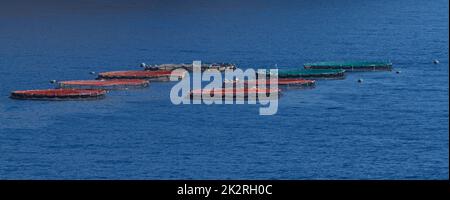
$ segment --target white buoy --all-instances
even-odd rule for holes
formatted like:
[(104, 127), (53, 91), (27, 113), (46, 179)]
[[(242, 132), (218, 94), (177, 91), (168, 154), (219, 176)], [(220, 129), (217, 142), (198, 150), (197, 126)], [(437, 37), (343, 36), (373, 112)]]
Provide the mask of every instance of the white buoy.
[(433, 61), (434, 64), (439, 64), (441, 62), (439, 60), (435, 59)]

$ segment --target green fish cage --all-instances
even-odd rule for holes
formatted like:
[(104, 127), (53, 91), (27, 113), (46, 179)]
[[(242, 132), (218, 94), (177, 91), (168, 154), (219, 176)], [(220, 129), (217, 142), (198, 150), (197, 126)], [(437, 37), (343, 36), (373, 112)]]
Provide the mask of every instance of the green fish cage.
[(392, 63), (389, 61), (384, 62), (382, 61), (371, 62), (367, 61), (352, 61), (348, 62), (327, 62), (305, 63), (303, 68), (308, 69), (343, 69), (347, 71), (391, 71), (392, 69)]

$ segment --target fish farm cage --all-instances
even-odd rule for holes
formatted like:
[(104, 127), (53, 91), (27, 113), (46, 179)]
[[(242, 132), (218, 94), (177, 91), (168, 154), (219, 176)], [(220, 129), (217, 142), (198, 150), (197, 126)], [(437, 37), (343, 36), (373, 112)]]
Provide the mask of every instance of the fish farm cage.
[(33, 100), (80, 100), (99, 99), (105, 97), (107, 90), (89, 89), (46, 89), (44, 90), (31, 90), (13, 91), (10, 97), (14, 99)]
[(149, 86), (149, 82), (148, 80), (136, 79), (115, 79), (107, 80), (104, 79), (100, 80), (84, 80), (68, 81), (64, 81), (58, 82), (58, 88), (62, 88), (83, 89), (98, 89), (111, 90), (134, 89), (147, 87)]
[[(345, 77), (345, 70), (341, 69), (297, 69), (293, 70), (278, 70), (278, 79), (289, 78), (295, 78), (314, 79), (328, 78), (333, 79), (341, 79)], [(271, 73), (267, 72), (266, 74), (262, 74), (263, 76), (270, 77)], [(259, 73), (258, 76), (260, 75)]]
[(257, 98), (263, 95), (269, 96), (271, 98), (277, 98), (281, 94), (281, 90), (279, 89), (274, 89), (268, 88), (264, 89), (252, 88), (221, 88), (219, 89), (211, 89), (207, 90), (203, 89), (192, 90), (189, 95), (189, 98), (194, 99), (200, 98), (203, 99), (226, 99), (228, 95), (229, 96), (235, 99), (237, 98), (241, 98), (246, 99), (251, 95), (255, 95)]
[[(304, 79), (294, 78), (282, 78), (280, 79), (266, 79), (265, 82), (266, 87), (270, 87), (270, 84), (276, 84), (280, 87), (286, 86), (305, 87), (311, 87), (315, 86), (315, 80)], [(257, 79), (255, 80), (250, 80), (240, 81), (236, 80), (229, 82), (224, 82), (223, 85), (224, 87), (228, 86), (232, 86), (235, 87), (240, 85), (241, 84), (246, 87), (253, 86), (259, 86), (260, 84)]]
[(304, 64), (304, 68), (307, 69), (343, 69), (347, 71), (391, 71), (392, 69), (392, 63), (390, 62), (370, 62), (360, 61), (357, 61), (353, 62), (324, 62), (308, 63)]
[(181, 79), (185, 77), (185, 73), (173, 72), (169, 70), (159, 70), (155, 71), (147, 70), (133, 70), (131, 71), (116, 71), (99, 73), (97, 80), (98, 79), (144, 79), (152, 81), (170, 81), (171, 77), (173, 77), (176, 79)]

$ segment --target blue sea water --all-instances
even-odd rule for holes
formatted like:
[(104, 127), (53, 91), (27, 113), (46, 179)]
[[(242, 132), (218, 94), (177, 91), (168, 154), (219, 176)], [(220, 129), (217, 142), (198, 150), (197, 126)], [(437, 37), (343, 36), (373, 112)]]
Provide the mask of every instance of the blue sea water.
[[(448, 133), (449, 127), (448, 1), (404, 0), (390, 1), (314, 0), (296, 1), (122, 1), (117, 0), (71, 1), (20, 1), (1, 2), (0, 12), (0, 179), (448, 179), (449, 165)], [(273, 67), (286, 68), (301, 67), (304, 62), (354, 60), (380, 60), (391, 59), (396, 70), (389, 72), (348, 73), (345, 80), (320, 80), (314, 89), (285, 91), (280, 99), (278, 113), (272, 116), (258, 116), (259, 105), (173, 105), (168, 96), (174, 83), (152, 83), (147, 89), (110, 92), (105, 99), (97, 101), (74, 101), (58, 102), (13, 100), (8, 97), (12, 90), (50, 88), (49, 80), (94, 79), (90, 72), (136, 69), (142, 61), (150, 64), (191, 62), (198, 59), (207, 62), (231, 62), (245, 68)], [(433, 64), (432, 59), (440, 59), (440, 64)]]

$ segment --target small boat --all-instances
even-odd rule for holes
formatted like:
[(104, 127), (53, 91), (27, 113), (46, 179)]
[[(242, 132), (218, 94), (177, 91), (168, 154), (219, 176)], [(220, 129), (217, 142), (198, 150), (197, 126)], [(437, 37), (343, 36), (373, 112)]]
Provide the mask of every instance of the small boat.
[(14, 99), (33, 100), (75, 100), (96, 99), (104, 98), (106, 94), (106, 90), (90, 89), (45, 89), (43, 90), (31, 90), (13, 91), (10, 97)]
[(343, 69), (347, 71), (391, 71), (392, 69), (392, 63), (390, 62), (379, 62), (359, 61), (352, 61), (348, 62), (324, 62), (308, 63), (304, 64), (304, 68), (307, 69)]
[(153, 71), (149, 70), (133, 70), (129, 71), (116, 71), (99, 73), (98, 78), (99, 79), (144, 79), (152, 81), (170, 81), (171, 77), (173, 77), (179, 80), (185, 77), (185, 73), (181, 73), (174, 71), (173, 72), (169, 70), (157, 70)]
[(87, 89), (100, 89), (113, 90), (122, 89), (139, 88), (148, 87), (149, 83), (149, 81), (148, 80), (136, 79), (113, 79), (107, 80), (104, 79), (100, 80), (84, 80), (64, 81), (58, 82), (58, 87), (61, 88)]
[[(339, 69), (297, 69), (293, 70), (278, 70), (278, 73), (274, 75), (278, 75), (278, 79), (291, 78), (302, 78), (306, 79), (327, 78), (344, 78), (345, 72), (345, 70)], [(266, 76), (269, 77), (270, 73), (269, 71), (267, 74), (266, 72)]]
[(207, 90), (203, 89), (192, 90), (190, 93), (190, 98), (196, 98), (200, 97), (204, 99), (207, 98), (215, 98), (224, 99), (227, 97), (238, 98), (242, 98), (247, 99), (250, 95), (254, 95), (258, 98), (264, 95), (267, 98), (278, 98), (279, 95), (281, 91), (280, 89), (274, 89), (266, 88), (268, 89), (248, 88), (222, 88), (218, 89), (211, 89)]

